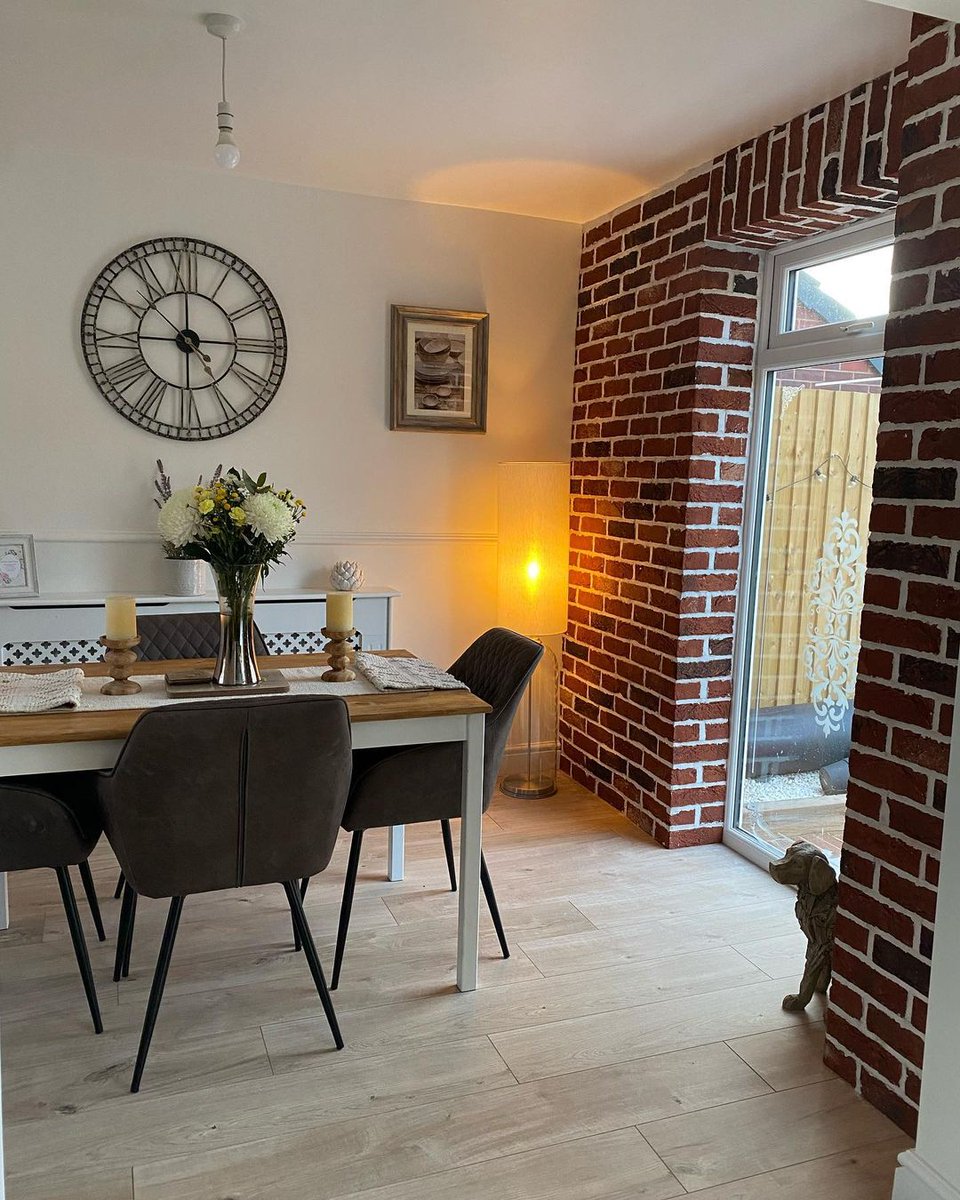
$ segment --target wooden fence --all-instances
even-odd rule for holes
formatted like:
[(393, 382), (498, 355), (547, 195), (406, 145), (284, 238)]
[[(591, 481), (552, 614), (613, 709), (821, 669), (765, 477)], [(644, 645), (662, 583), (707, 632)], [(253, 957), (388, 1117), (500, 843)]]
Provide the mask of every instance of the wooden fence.
[[(771, 451), (765, 491), (764, 526), (759, 565), (759, 588), (751, 704), (762, 707), (811, 702), (812, 686), (804, 659), (812, 631), (824, 632), (824, 612), (815, 608), (812, 582), (821, 582), (820, 595), (829, 587), (838, 519), (843, 517), (848, 547), (858, 559), (861, 575), (866, 553), (877, 439), (879, 396), (878, 392), (809, 388), (787, 384), (776, 386), (771, 423)], [(840, 621), (851, 643), (859, 638), (861, 592), (850, 615)], [(829, 540), (826, 562), (818, 580), (813, 574)]]

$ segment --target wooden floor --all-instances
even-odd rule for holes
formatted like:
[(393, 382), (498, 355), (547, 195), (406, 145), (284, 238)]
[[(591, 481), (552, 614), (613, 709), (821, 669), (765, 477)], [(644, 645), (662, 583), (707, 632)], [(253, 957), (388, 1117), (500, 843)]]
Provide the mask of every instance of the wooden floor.
[[(887, 1200), (902, 1134), (821, 1065), (820, 1000), (807, 1016), (783, 1013), (781, 994), (795, 988), (803, 948), (788, 891), (723, 846), (667, 853), (598, 801), (568, 783), (559, 797), (537, 803), (497, 799), (486, 821), (484, 844), (514, 953), (502, 962), (484, 910), (480, 991), (464, 996), (454, 990), (456, 898), (448, 892), (438, 827), (408, 830), (407, 879), (394, 885), (384, 881), (385, 837), (369, 835), (361, 867), (352, 933), (336, 1003), (348, 1048), (335, 1053), (302, 957), (291, 951), (289, 914), (280, 887), (188, 899), (142, 1093), (126, 1092), (165, 905), (141, 900), (130, 979), (115, 986), (111, 972), (118, 904), (110, 899), (117, 872), (109, 849), (98, 849), (93, 863), (109, 932), (105, 945), (90, 940), (107, 1032), (92, 1034), (52, 873), (34, 872), (12, 878), (13, 927), (0, 936), (0, 1000), (10, 1200), (525, 1200), (662, 1200), (695, 1192), (703, 1200)], [(346, 850), (345, 836), (327, 873), (311, 886), (306, 908), (325, 963), (330, 964)]]

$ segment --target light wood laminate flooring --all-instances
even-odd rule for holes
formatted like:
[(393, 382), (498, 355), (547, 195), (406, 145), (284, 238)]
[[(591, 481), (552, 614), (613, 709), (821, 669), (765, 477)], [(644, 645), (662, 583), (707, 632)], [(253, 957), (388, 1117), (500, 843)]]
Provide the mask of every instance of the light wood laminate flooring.
[[(302, 956), (292, 951), (289, 914), (280, 887), (188, 898), (141, 1094), (127, 1093), (166, 904), (141, 899), (129, 980), (111, 981), (119, 903), (111, 900), (117, 865), (104, 842), (92, 859), (109, 939), (97, 944), (82, 897), (80, 901), (104, 1015), (105, 1034), (93, 1036), (52, 872), (30, 872), (11, 877), (12, 929), (0, 934), (0, 1001), (9, 1200), (662, 1200), (694, 1193), (703, 1200), (807, 1200), (887, 1200), (903, 1135), (822, 1065), (822, 1000), (805, 1015), (783, 1013), (779, 999), (797, 985), (804, 950), (789, 891), (723, 846), (666, 852), (584, 790), (566, 781), (557, 797), (533, 803), (497, 797), (485, 821), (485, 849), (513, 952), (504, 962), (482, 907), (481, 987), (470, 995), (455, 991), (456, 896), (449, 892), (438, 826), (408, 829), (406, 880), (385, 880), (385, 833), (366, 836), (341, 987), (334, 995), (347, 1049), (335, 1052)], [(306, 907), (324, 965), (330, 968), (347, 847), (343, 834), (330, 869), (311, 884)]]

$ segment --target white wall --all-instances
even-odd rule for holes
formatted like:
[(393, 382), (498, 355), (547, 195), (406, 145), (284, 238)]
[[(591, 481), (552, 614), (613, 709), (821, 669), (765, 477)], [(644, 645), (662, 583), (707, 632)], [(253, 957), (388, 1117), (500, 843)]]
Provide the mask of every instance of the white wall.
[[(397, 608), (396, 641), (445, 662), (495, 617), (496, 462), (509, 459), (567, 457), (580, 229), (570, 224), (465, 209), (324, 192), (218, 173), (16, 150), (0, 161), (0, 242), (3, 252), (0, 292), (0, 529), (35, 533), (43, 591), (160, 587), (164, 574), (153, 538), (152, 471), (159, 455), (179, 486), (223, 462), (267, 473), (304, 496), (311, 508), (288, 563), (270, 581), (291, 586), (325, 586), (329, 564), (341, 556), (361, 559), (369, 584), (394, 586), (405, 593)], [(97, 392), (82, 361), (77, 334), (82, 298), (101, 266), (127, 245), (158, 234), (190, 234), (227, 246), (260, 272), (278, 299), (288, 329), (289, 353), (286, 376), (271, 406), (245, 430), (219, 441), (190, 445), (155, 437), (123, 420)], [(488, 434), (389, 432), (386, 415), (389, 306), (393, 302), (490, 311)]]

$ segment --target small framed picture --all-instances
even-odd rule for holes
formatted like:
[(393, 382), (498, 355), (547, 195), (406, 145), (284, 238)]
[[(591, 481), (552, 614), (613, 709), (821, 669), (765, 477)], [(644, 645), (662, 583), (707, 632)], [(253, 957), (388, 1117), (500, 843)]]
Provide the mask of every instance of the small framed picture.
[(8, 597), (31, 597), (39, 595), (38, 581), (33, 537), (28, 534), (14, 534), (0, 534), (0, 599)]
[(394, 305), (391, 311), (391, 393), (390, 428), (476, 432), (486, 432), (486, 405), (489, 314), (484, 313)]

